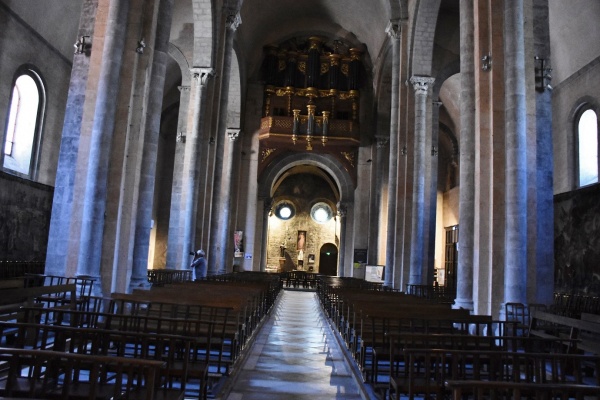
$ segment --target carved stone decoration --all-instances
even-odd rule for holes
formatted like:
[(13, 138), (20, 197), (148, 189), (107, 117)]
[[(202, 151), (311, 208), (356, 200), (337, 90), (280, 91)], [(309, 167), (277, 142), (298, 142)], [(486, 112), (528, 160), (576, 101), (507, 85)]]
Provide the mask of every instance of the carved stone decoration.
[(416, 95), (421, 96), (427, 96), (435, 81), (435, 78), (427, 76), (414, 76), (410, 78), (410, 82), (413, 86)]
[(389, 143), (389, 138), (388, 136), (380, 135), (375, 135), (376, 145), (378, 149), (385, 148)]
[(239, 128), (227, 128), (227, 130), (226, 130), (228, 138), (233, 142), (235, 142), (239, 136), (241, 132), (241, 129)]
[(389, 21), (385, 31), (390, 37), (390, 38), (398, 40), (401, 36), (401, 27), (399, 23), (399, 20), (395, 19)]
[(194, 80), (199, 80), (201, 86), (205, 86), (208, 82), (209, 78), (213, 76), (215, 72), (213, 68), (207, 67), (194, 67), (190, 69), (190, 71)]
[(227, 28), (234, 32), (235, 32), (241, 23), (241, 17), (239, 13), (235, 13), (235, 14), (232, 13), (227, 16), (226, 23)]
[(337, 216), (341, 218), (345, 218), (347, 214), (347, 208), (346, 204), (340, 202), (336, 204), (337, 212)]

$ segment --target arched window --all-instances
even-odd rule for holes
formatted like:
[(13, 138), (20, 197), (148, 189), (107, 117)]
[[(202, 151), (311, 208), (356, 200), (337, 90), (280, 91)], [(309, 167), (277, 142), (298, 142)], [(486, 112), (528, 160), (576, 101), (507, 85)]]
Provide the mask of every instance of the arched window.
[(598, 121), (596, 112), (589, 108), (580, 113), (576, 128), (577, 129), (578, 161), (578, 182), (580, 187), (596, 183), (598, 182)]
[(7, 123), (4, 135), (3, 158), (2, 163), (3, 169), (34, 179), (37, 166), (37, 161), (45, 104), (45, 91), (40, 76), (33, 70), (29, 68), (23, 68), (16, 76), (13, 86), (8, 113)]

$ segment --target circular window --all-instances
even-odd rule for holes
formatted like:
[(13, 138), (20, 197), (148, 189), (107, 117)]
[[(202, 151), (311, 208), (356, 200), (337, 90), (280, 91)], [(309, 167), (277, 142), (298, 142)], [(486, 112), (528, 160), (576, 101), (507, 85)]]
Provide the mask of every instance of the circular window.
[(275, 208), (275, 214), (279, 219), (284, 220), (288, 220), (292, 218), (295, 214), (295, 209), (293, 205), (291, 203), (287, 202), (280, 202)]
[(319, 202), (314, 205), (311, 209), (311, 216), (314, 221), (318, 223), (325, 223), (329, 221), (333, 216), (333, 212), (331, 208), (328, 204), (323, 202)]

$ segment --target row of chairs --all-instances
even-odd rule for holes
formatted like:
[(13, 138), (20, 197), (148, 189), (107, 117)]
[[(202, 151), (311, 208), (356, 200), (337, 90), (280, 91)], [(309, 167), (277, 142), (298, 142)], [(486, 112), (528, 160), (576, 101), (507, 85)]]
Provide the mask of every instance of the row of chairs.
[[(94, 366), (94, 357), (110, 356), (116, 359), (139, 359), (164, 362), (157, 372), (154, 392), (162, 398), (179, 398), (184, 397), (207, 398), (215, 383), (229, 374), (261, 321), (272, 306), (277, 295), (271, 292), (279, 289), (279, 277), (242, 274), (247, 282), (236, 282), (232, 276), (229, 282), (220, 280), (159, 285), (145, 291), (136, 291), (130, 294), (114, 294), (109, 298), (101, 299), (91, 296), (87, 307), (75, 307), (73, 302), (68, 306), (59, 302), (40, 301), (22, 307), (18, 318), (0, 322), (1, 340), (0, 346), (16, 348), (30, 351), (47, 350), (81, 354), (91, 357), (86, 366)], [(78, 385), (88, 389), (92, 384), (87, 377), (92, 372), (82, 367), (77, 371)], [(8, 379), (0, 380), (0, 396), (14, 393), (7, 389)], [(121, 382), (110, 380), (111, 385), (129, 385), (125, 374)], [(102, 365), (93, 367), (109, 370), (123, 367)], [(62, 374), (60, 379), (74, 380), (71, 375)], [(108, 371), (100, 380), (115, 376)], [(76, 286), (71, 283), (70, 288), (74, 296)], [(44, 287), (27, 289), (41, 291)], [(48, 358), (40, 356), (46, 364)]]
[[(447, 381), (490, 380), (490, 371), (507, 371), (506, 375), (494, 377), (520, 384), (541, 383), (560, 384), (560, 390), (568, 394), (599, 393), (600, 358), (596, 355), (581, 355), (567, 354), (578, 345), (575, 339), (527, 337), (521, 335), (526, 332), (515, 327), (522, 326), (522, 321), (497, 321), (488, 316), (473, 316), (466, 310), (453, 310), (448, 303), (437, 303), (423, 297), (365, 289), (352, 280), (334, 280), (335, 286), (325, 287), (325, 281), (319, 289), (319, 297), (333, 327), (344, 341), (366, 383), (372, 385), (374, 390), (384, 398), (416, 397), (442, 398), (456, 393)], [(456, 384), (456, 391), (463, 398), (473, 398), (474, 393), (501, 393), (505, 395), (516, 393), (536, 393), (533, 389), (515, 386), (496, 389), (483, 386), (476, 388)], [(545, 370), (545, 365), (550, 377), (539, 375)], [(547, 358), (547, 354), (557, 354), (555, 358)], [(577, 391), (584, 383), (589, 386)]]

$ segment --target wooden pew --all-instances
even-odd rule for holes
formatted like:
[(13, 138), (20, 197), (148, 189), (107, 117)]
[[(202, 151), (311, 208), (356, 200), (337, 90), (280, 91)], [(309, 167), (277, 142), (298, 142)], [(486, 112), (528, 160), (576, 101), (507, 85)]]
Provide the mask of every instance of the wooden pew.
[(0, 382), (0, 395), (5, 397), (46, 398), (53, 395), (59, 398), (75, 398), (98, 399), (120, 398), (153, 400), (162, 398), (156, 387), (158, 373), (165, 363), (160, 361), (107, 356), (87, 355), (52, 351), (9, 348), (0, 348), (0, 361), (8, 364), (9, 370), (7, 377)]
[(600, 354), (600, 324), (591, 320), (572, 318), (540, 311), (533, 311), (531, 317), (531, 322), (528, 335), (533, 336), (555, 338), (578, 339), (577, 350), (593, 354)]
[[(531, 353), (496, 351), (439, 349), (404, 349), (405, 366), (402, 373), (390, 379), (390, 392), (394, 394), (394, 398), (399, 399), (401, 394), (405, 394), (411, 399), (418, 395), (428, 397), (434, 395), (440, 399), (449, 389), (444, 384), (448, 381), (460, 381), (464, 380), (517, 382), (534, 383), (539, 385), (554, 384), (588, 384), (594, 386), (600, 386), (600, 356), (547, 353)], [(594, 364), (594, 372), (588, 377), (586, 373), (586, 364)]]
[(462, 381), (450, 380), (445, 384), (452, 393), (452, 399), (457, 400), (463, 400), (467, 398), (474, 399), (491, 399), (518, 400), (526, 398), (543, 399), (558, 399), (563, 400), (574, 399), (600, 399), (600, 386), (592, 386), (577, 384), (560, 383), (558, 384), (547, 384), (541, 385), (536, 383), (491, 381), (465, 380)]
[(209, 354), (205, 347), (206, 343), (204, 337), (157, 333), (140, 332), (121, 329), (106, 329), (95, 327), (77, 327), (47, 324), (0, 322), (0, 332), (10, 329), (17, 329), (18, 333), (13, 347), (32, 350), (50, 350), (60, 352), (155, 360), (159, 360), (165, 363), (157, 376), (157, 385), (163, 398), (178, 399), (185, 395), (187, 382), (193, 381), (200, 391), (192, 395), (203, 399), (207, 396), (208, 362)]

